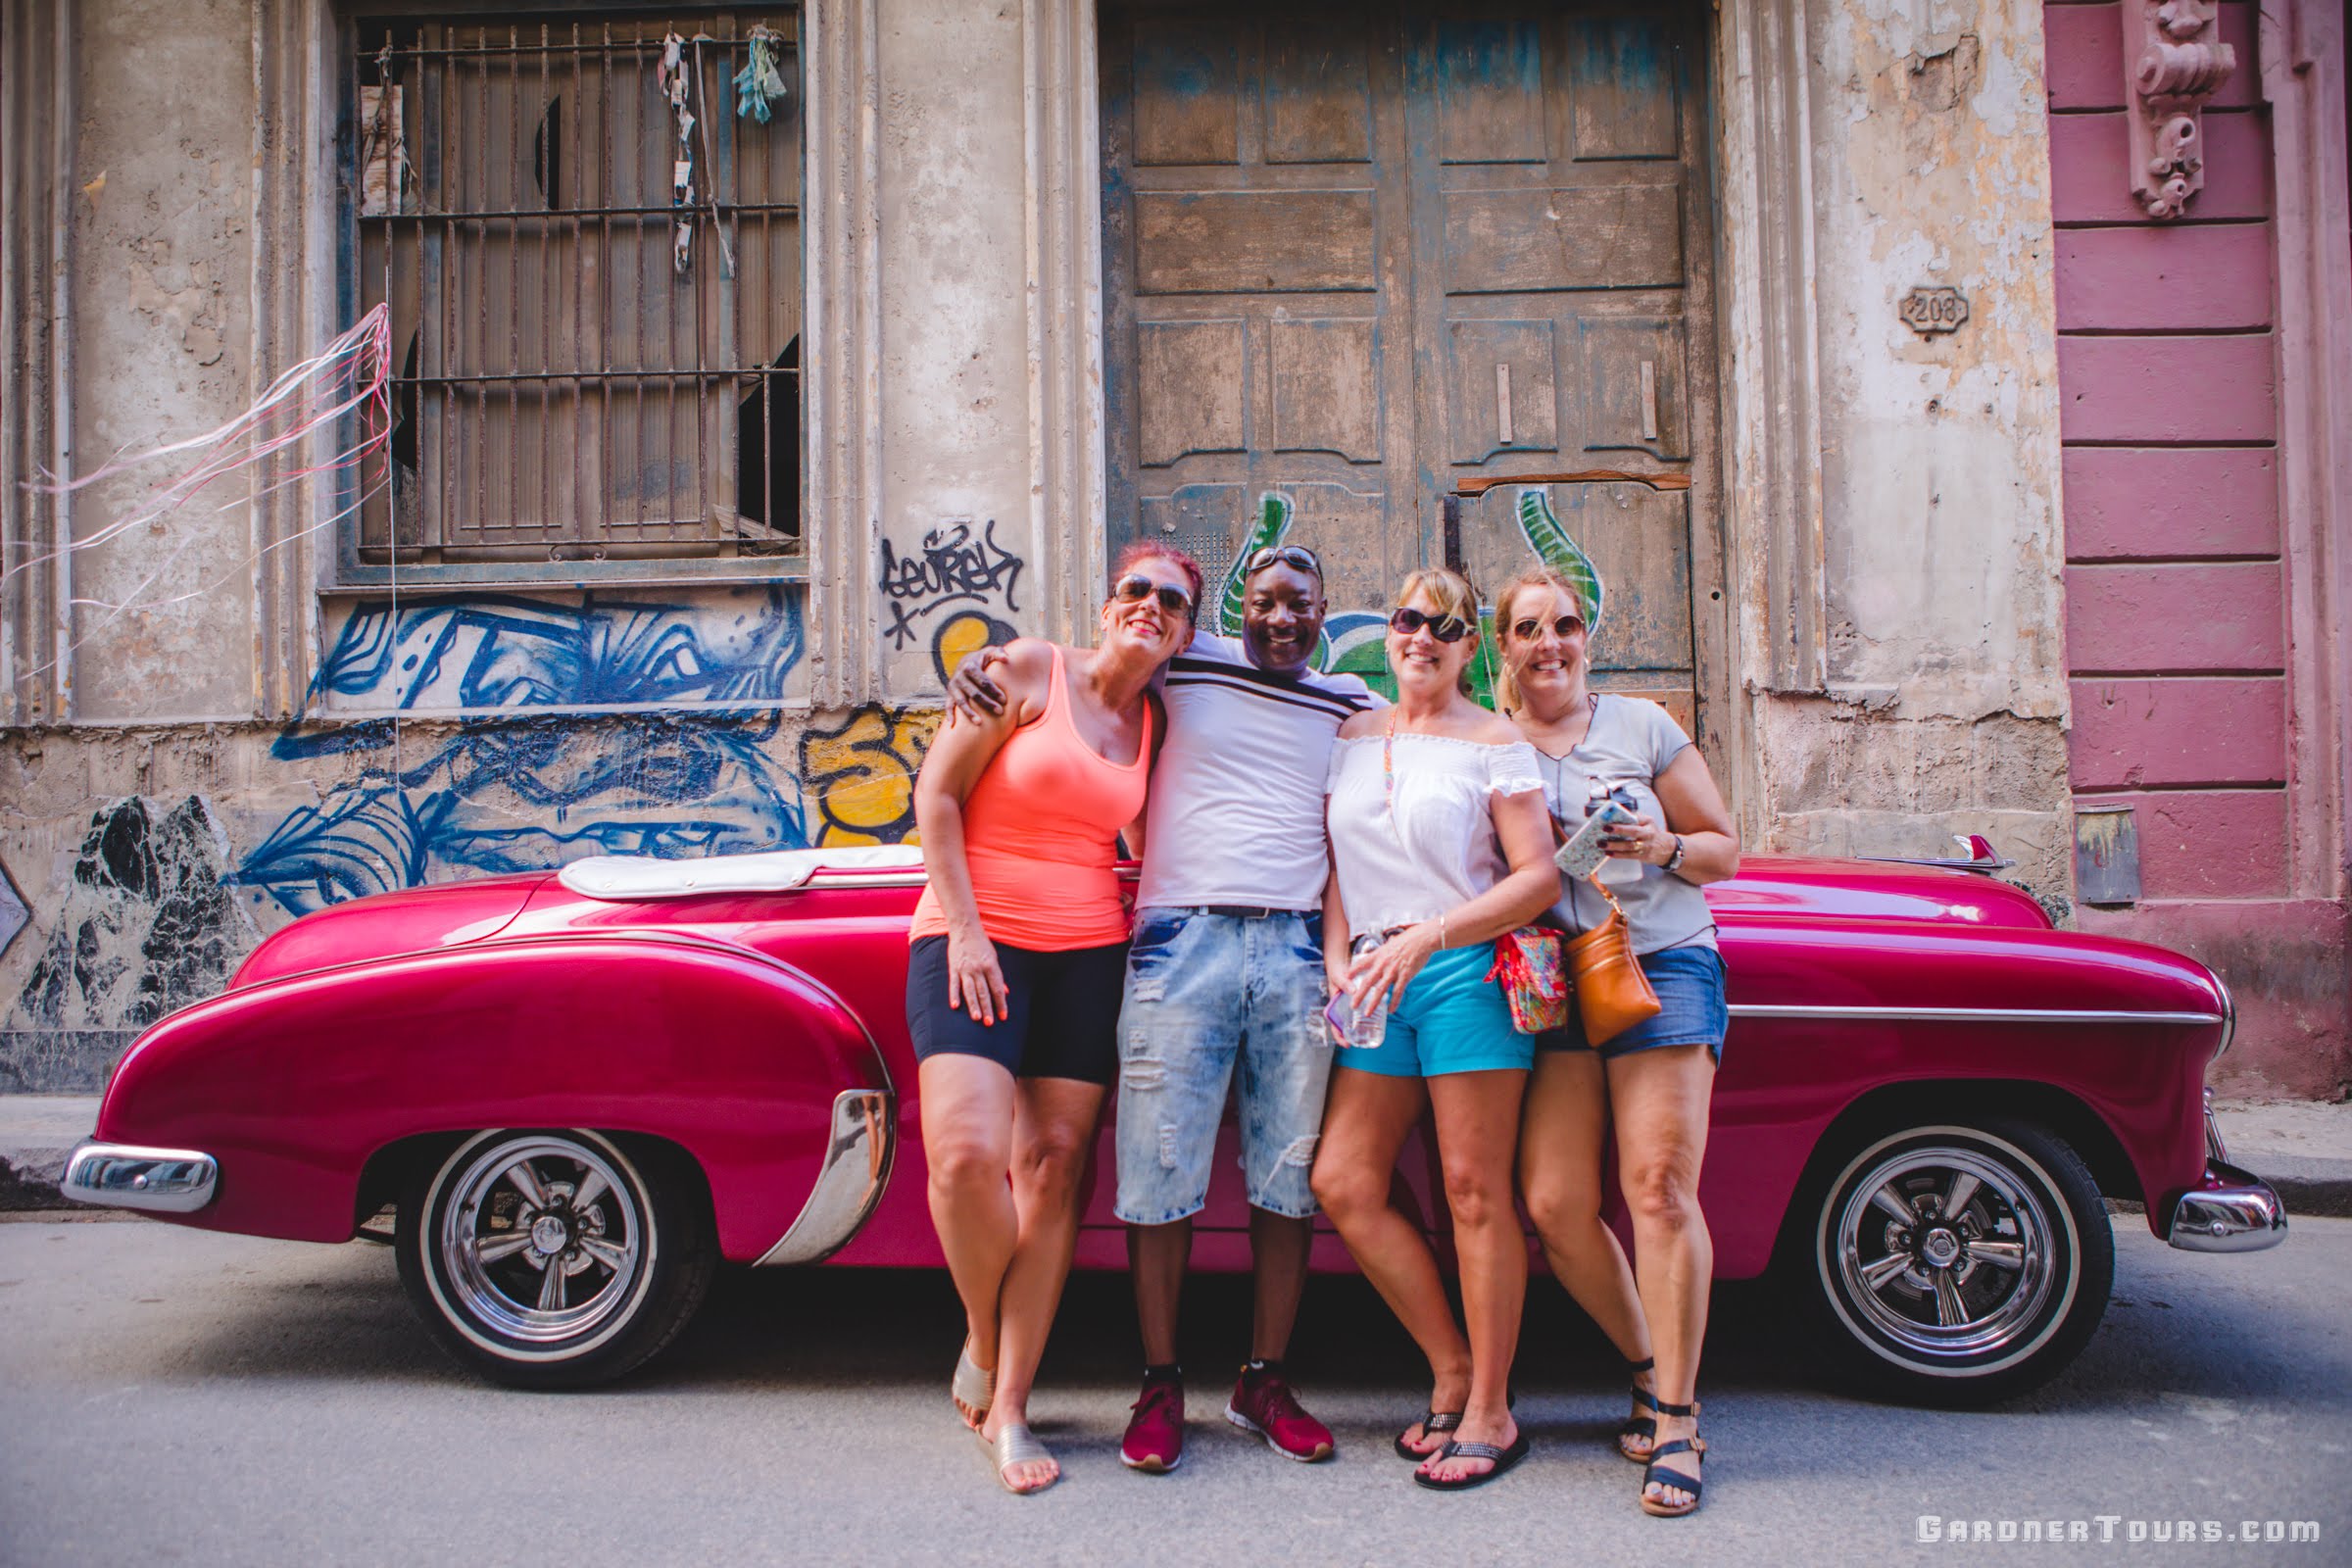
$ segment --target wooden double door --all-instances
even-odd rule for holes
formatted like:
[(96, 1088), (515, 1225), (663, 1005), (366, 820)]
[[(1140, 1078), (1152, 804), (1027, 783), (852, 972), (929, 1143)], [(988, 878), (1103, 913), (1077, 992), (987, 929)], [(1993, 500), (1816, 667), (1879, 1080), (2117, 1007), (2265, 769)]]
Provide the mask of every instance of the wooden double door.
[[(1109, 0), (1101, 32), (1111, 542), (1163, 537), (1190, 548), (1213, 573), (1229, 563), (1274, 492), (1292, 503), (1291, 534), (1326, 560), (1335, 610), (1381, 610), (1403, 571), (1445, 559), (1441, 499), (1464, 478), (1605, 467), (1691, 474), (1692, 491), (1657, 494), (1634, 485), (1551, 488), (1551, 508), (1602, 575), (1609, 597), (1594, 654), (1602, 684), (1669, 698), (1688, 723), (1721, 655), (1721, 563), (1711, 464), (1715, 386), (1702, 12), (1673, 6), (1155, 4)], [(1533, 559), (1513, 486), (1462, 505), (1461, 563), (1487, 592)]]

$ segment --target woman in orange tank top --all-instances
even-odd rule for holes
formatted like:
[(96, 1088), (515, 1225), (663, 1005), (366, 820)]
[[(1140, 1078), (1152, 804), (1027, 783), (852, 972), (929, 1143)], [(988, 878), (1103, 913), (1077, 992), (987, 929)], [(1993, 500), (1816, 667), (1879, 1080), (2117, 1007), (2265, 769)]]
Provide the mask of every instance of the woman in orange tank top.
[(929, 878), (911, 928), (906, 1009), (916, 1055), (930, 1210), (968, 1320), (951, 1392), (1007, 1491), (1033, 1493), (1059, 1478), (1058, 1464), (1027, 1427), (1027, 1399), (1075, 1248), (1078, 1192), (1113, 1071), (1129, 921), (1115, 870), (1120, 834), (1139, 855), (1146, 789), (1160, 725), (1152, 681), (1190, 638), (1202, 584), (1199, 566), (1180, 553), (1138, 547), (1123, 557), (1101, 615), (1101, 646), (1089, 651), (1025, 638), (1012, 643), (997, 675), (1008, 698), (1002, 713), (941, 728), (915, 780), (914, 807)]

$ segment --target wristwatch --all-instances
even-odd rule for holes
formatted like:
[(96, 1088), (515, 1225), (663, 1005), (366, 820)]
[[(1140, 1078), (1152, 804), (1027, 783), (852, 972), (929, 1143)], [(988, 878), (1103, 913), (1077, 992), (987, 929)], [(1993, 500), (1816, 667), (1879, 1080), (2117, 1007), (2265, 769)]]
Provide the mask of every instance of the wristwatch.
[(1663, 864), (1662, 869), (1668, 872), (1675, 872), (1684, 861), (1686, 847), (1683, 837), (1677, 833), (1674, 837), (1674, 848), (1669, 858)]

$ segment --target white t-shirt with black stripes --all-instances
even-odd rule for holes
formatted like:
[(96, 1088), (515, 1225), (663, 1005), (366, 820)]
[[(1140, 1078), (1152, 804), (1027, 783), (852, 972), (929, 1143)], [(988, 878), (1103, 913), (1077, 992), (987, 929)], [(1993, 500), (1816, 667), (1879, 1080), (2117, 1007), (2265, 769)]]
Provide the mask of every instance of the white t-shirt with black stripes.
[(1324, 792), (1331, 750), (1340, 726), (1352, 712), (1381, 704), (1358, 677), (1305, 671), (1293, 678), (1255, 667), (1240, 640), (1201, 633), (1169, 662), (1161, 690), (1167, 712), (1166, 737), (1151, 780), (1138, 908), (1218, 905), (1319, 910), (1328, 867), (1324, 824)]

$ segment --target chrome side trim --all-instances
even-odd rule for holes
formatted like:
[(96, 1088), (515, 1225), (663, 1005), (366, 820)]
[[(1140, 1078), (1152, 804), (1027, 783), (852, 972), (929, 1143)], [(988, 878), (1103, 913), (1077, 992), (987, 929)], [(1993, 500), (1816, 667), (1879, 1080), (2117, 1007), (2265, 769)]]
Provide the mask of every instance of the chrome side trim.
[(162, 1213), (186, 1213), (201, 1209), (213, 1200), (218, 1180), (217, 1160), (201, 1152), (105, 1144), (85, 1140), (74, 1149), (59, 1187), (63, 1195), (79, 1202)]
[(895, 1154), (895, 1096), (883, 1090), (848, 1090), (834, 1100), (828, 1149), (808, 1199), (787, 1232), (760, 1258), (755, 1266), (811, 1263), (827, 1257), (851, 1240), (872, 1212), (886, 1185)]
[(2232, 1185), (2193, 1190), (2184, 1195), (2177, 1205), (2167, 1239), (2172, 1247), (2188, 1251), (2221, 1253), (2262, 1250), (2283, 1242), (2289, 1223), (2283, 1202), (2274, 1189), (2245, 1170), (2217, 1159), (2209, 1161), (2208, 1174)]
[(2222, 1015), (2213, 1013), (2112, 1010), (1785, 1004), (1734, 1004), (1727, 1009), (1732, 1017), (1881, 1021), (1975, 1021), (2020, 1023), (2085, 1024), (2132, 1023), (2145, 1024), (2212, 1024), (2226, 1021)]
[(927, 872), (919, 869), (906, 872), (878, 872), (848, 874), (820, 874), (813, 876), (798, 888), (787, 891), (816, 891), (839, 889), (920, 886), (927, 881)]
[(2209, 970), (2222, 998), (2224, 1027), (2221, 1041), (2217, 1048), (2211, 1060), (2219, 1060), (2232, 1045), (2237, 1020), (2233, 995), (2227, 983), (2220, 975)]
[(2206, 1087), (2202, 1093), (2204, 1130), (2209, 1160), (2223, 1162), (2228, 1160), (2227, 1148), (2219, 1128), (2214, 1106), (2214, 1093), (2211, 1087)]

